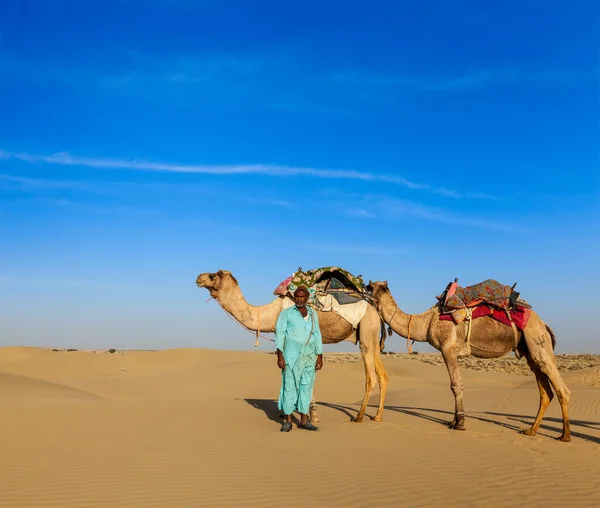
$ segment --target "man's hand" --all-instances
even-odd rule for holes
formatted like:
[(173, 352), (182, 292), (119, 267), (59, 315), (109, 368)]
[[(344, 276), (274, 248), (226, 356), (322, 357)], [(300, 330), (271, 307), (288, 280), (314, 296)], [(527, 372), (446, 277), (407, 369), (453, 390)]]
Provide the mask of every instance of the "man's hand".
[(322, 354), (317, 356), (316, 366), (315, 368), (317, 371), (321, 369), (323, 365), (323, 359)]
[(284, 360), (283, 353), (279, 350), (277, 350), (277, 363), (278, 367), (282, 370), (285, 369), (286, 365), (285, 358)]

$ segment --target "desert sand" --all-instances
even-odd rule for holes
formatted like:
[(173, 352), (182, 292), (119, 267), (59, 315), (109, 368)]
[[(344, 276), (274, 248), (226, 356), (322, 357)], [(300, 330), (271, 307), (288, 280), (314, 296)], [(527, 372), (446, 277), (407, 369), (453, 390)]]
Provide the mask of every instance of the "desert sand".
[[(312, 433), (295, 427), (289, 434), (280, 433), (279, 413), (276, 406), (280, 377), (273, 354), (195, 349), (152, 351), (55, 351), (40, 348), (0, 347), (0, 404), (2, 408), (0, 442), (0, 507), (120, 507), (219, 507), (342, 506), (346, 507), (449, 506), (471, 507), (556, 506), (597, 506), (600, 502), (600, 357), (596, 355), (562, 356), (558, 361), (571, 393), (572, 443), (557, 442), (561, 427), (559, 404), (553, 400), (537, 437), (526, 437), (517, 431), (530, 425), (537, 410), (538, 394), (533, 376), (527, 374), (524, 360), (463, 361), (467, 430), (463, 432), (447, 430), (444, 422), (452, 418), (453, 404), (447, 373), (439, 355), (384, 355), (390, 381), (383, 422), (351, 423), (364, 391), (364, 371), (357, 354), (326, 353), (324, 369), (318, 374), (315, 394), (319, 404), (320, 430)], [(375, 404), (379, 394), (375, 391), (370, 404)]]

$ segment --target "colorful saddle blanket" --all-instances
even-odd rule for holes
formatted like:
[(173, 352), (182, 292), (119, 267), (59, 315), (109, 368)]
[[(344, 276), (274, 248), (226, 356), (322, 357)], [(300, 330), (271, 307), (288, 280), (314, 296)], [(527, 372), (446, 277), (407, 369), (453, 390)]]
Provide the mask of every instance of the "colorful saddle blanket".
[(514, 287), (504, 285), (493, 279), (488, 279), (478, 284), (464, 288), (458, 285), (457, 280), (449, 285), (445, 292), (437, 297), (443, 306), (444, 310), (457, 309), (476, 306), (485, 303), (501, 309), (508, 309), (511, 305), (511, 296)]
[(530, 306), (524, 301), (519, 299), (520, 294), (514, 290), (515, 285), (511, 286), (504, 285), (493, 279), (489, 279), (475, 285), (464, 288), (458, 285), (458, 279), (450, 283), (442, 294), (436, 297), (440, 303), (440, 320), (452, 320), (456, 323), (461, 323), (470, 315), (472, 319), (485, 316), (489, 316), (509, 326), (514, 322), (517, 327), (522, 330), (527, 324), (530, 312)]

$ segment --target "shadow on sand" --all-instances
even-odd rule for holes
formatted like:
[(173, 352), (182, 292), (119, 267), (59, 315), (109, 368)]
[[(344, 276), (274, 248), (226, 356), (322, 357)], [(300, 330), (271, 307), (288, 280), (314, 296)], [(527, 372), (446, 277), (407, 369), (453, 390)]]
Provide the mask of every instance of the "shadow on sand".
[[(467, 412), (467, 418), (474, 419), (518, 432), (523, 428), (529, 427), (533, 422), (535, 415), (524, 415), (494, 412)], [(447, 426), (454, 414), (450, 411), (428, 408), (404, 406), (385, 406), (385, 411), (394, 411), (410, 416), (427, 420), (442, 425)], [(253, 407), (264, 412), (268, 419), (278, 424), (282, 424), (282, 416), (275, 400), (263, 399), (243, 399)], [(577, 420), (571, 420), (571, 436), (595, 443), (600, 445), (600, 437), (594, 436), (581, 432), (576, 428), (581, 427), (600, 431), (600, 422)], [(538, 434), (548, 437), (558, 437), (547, 432), (555, 433), (559, 435), (562, 431), (562, 419), (554, 417), (545, 417), (541, 425)], [(336, 404), (325, 402), (320, 402), (316, 404), (341, 412), (352, 420), (356, 416), (358, 404), (356, 406)], [(510, 423), (494, 417), (501, 417), (522, 424), (522, 426)], [(560, 424), (556, 426), (548, 425), (548, 422)], [(370, 404), (369, 408), (376, 406)], [(295, 416), (292, 417), (297, 424)]]
[[(277, 401), (269, 399), (243, 399), (253, 407), (264, 412), (268, 419), (281, 425), (283, 421), (283, 416), (281, 412), (278, 408)], [(292, 417), (292, 421), (297, 424), (299, 421), (294, 414)]]
[[(536, 415), (518, 415), (507, 413), (483, 412), (467, 412), (467, 418), (474, 419), (519, 432), (523, 428), (530, 427)], [(393, 411), (434, 422), (441, 425), (447, 426), (454, 415), (449, 411), (427, 408), (403, 406), (385, 406), (385, 411)], [(578, 426), (600, 431), (600, 422), (577, 420), (571, 420), (571, 436), (595, 443), (600, 444), (600, 437), (593, 436), (576, 430)], [(540, 427), (539, 435), (554, 438), (558, 437), (547, 433), (540, 430), (553, 432), (559, 435), (562, 433), (562, 418), (545, 417)], [(318, 405), (330, 408), (341, 412), (353, 419), (358, 410), (351, 406), (335, 404), (319, 401)], [(521, 423), (523, 427), (503, 421), (493, 417), (503, 417), (509, 420)], [(560, 426), (552, 426), (544, 422), (557, 422)], [(368, 407), (377, 407), (372, 405)]]

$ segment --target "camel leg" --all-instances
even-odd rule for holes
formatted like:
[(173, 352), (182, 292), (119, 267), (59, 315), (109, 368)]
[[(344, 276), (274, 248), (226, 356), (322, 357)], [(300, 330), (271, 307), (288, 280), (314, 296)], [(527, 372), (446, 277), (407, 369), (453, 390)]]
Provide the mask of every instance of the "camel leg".
[(357, 415), (353, 421), (357, 423), (361, 423), (365, 414), (368, 401), (375, 385), (376, 372), (375, 367), (375, 361), (373, 352), (361, 342), (359, 344), (365, 368), (366, 381), (364, 398), (360, 409)]
[(455, 413), (454, 418), (448, 425), (450, 429), (457, 430), (465, 430), (464, 421), (463, 392), (463, 384), (459, 369), (456, 353), (448, 351), (442, 351), (442, 355), (449, 373), (452, 391), (455, 399)]
[(309, 421), (312, 423), (318, 423), (319, 421), (318, 415), (317, 412), (317, 407), (314, 395), (314, 393), (310, 403), (309, 410)]
[(378, 422), (382, 420), (382, 415), (384, 408), (385, 397), (387, 392), (388, 376), (379, 351), (377, 348), (374, 355), (376, 376), (377, 376), (380, 392), (379, 404), (377, 414), (371, 419)]
[(530, 368), (535, 375), (540, 395), (539, 409), (534, 422), (531, 427), (532, 428), (522, 430), (521, 433), (530, 436), (536, 435), (546, 410), (554, 396), (554, 395), (551, 389), (548, 377), (543, 373), (540, 370), (533, 360), (531, 359), (529, 354), (527, 353), (526, 358)]
[(568, 405), (570, 397), (570, 392), (559, 373), (557, 367), (555, 367), (556, 371), (556, 376), (552, 377), (548, 376), (558, 396), (563, 418), (563, 431), (561, 436), (557, 440), (565, 442), (569, 442), (571, 440), (570, 433), (570, 425), (568, 413)]
[(557, 396), (561, 406), (563, 421), (563, 430), (561, 436), (557, 439), (564, 442), (570, 441), (570, 426), (568, 414), (568, 405), (570, 397), (570, 391), (564, 382), (558, 369), (552, 348), (551, 341), (545, 331), (536, 338), (526, 333), (525, 337), (531, 359), (535, 365), (548, 379)]
[(557, 439), (564, 442), (570, 441), (570, 425), (568, 413), (568, 405), (570, 397), (570, 390), (568, 389), (561, 376), (553, 356), (552, 356), (546, 361), (538, 364), (539, 367), (543, 374), (547, 376), (558, 397), (561, 408), (563, 419), (563, 428), (562, 435)]

